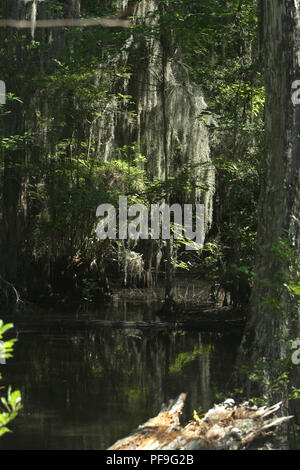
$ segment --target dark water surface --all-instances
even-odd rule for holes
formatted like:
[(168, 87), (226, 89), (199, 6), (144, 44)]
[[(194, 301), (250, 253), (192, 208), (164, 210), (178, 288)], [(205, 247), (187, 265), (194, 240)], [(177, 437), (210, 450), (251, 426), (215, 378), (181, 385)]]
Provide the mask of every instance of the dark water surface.
[[(205, 411), (213, 404), (216, 392), (223, 391), (232, 370), (236, 349), (239, 338), (230, 334), (189, 332), (170, 332), (106, 329), (95, 331), (89, 329), (64, 331), (58, 328), (49, 330), (45, 328), (31, 329), (28, 319), (28, 328), (18, 331), (18, 317), (13, 318), (5, 316), (5, 320), (13, 320), (15, 325), (14, 332), (18, 337), (13, 358), (0, 367), (4, 379), (2, 385), (12, 384), (13, 389), (20, 388), (22, 395), (23, 409), (10, 427), (14, 432), (0, 438), (0, 449), (104, 449), (145, 421), (159, 412), (161, 404), (183, 392), (189, 393), (182, 421), (187, 421), (200, 406)], [(126, 298), (120, 299), (96, 312), (70, 314), (54, 312), (44, 313), (44, 318), (155, 320), (159, 302), (141, 293), (140, 298), (133, 300), (130, 295)], [(34, 318), (41, 320), (41, 313)]]

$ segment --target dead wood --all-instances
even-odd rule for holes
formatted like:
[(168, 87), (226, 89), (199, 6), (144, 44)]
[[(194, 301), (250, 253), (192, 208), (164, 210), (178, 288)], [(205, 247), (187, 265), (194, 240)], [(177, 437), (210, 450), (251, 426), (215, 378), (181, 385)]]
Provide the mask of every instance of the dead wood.
[(256, 449), (262, 448), (262, 441), (270, 440), (278, 427), (290, 420), (292, 416), (279, 417), (275, 414), (280, 410), (281, 403), (268, 407), (258, 408), (247, 403), (236, 406), (234, 400), (229, 399), (209, 410), (202, 419), (193, 420), (184, 427), (180, 425), (179, 419), (187, 395), (183, 392), (177, 399), (170, 402), (168, 407), (164, 406), (158, 415), (140, 426), (128, 436), (116, 442), (107, 450), (245, 450), (250, 447)]

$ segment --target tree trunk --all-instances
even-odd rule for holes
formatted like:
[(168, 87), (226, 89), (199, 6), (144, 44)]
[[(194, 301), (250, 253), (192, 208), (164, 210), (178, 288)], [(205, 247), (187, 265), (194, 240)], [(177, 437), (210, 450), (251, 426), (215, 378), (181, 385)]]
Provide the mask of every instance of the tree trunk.
[[(299, 305), (289, 294), (284, 285), (291, 278), (293, 265), (299, 256), (300, 236), (300, 150), (299, 141), (300, 119), (300, 107), (297, 100), (292, 101), (292, 86), (295, 80), (300, 80), (300, 19), (299, 2), (292, 0), (267, 0), (262, 3), (264, 11), (262, 15), (263, 29), (266, 98), (265, 113), (265, 146), (263, 175), (257, 243), (257, 254), (255, 283), (252, 294), (250, 313), (241, 345), (238, 364), (248, 363), (252, 369), (259, 361), (264, 360), (264, 372), (266, 381), (273, 381), (279, 374), (278, 360), (288, 356), (286, 343), (282, 341), (284, 335), (288, 339), (296, 339), (299, 334)], [(284, 256), (282, 251), (274, 253), (274, 247), (281, 240), (287, 240), (290, 247), (290, 256)], [(252, 395), (255, 390), (248, 380), (248, 394)], [(294, 372), (294, 386), (299, 380), (299, 369), (298, 374)], [(261, 383), (260, 391), (265, 391)]]

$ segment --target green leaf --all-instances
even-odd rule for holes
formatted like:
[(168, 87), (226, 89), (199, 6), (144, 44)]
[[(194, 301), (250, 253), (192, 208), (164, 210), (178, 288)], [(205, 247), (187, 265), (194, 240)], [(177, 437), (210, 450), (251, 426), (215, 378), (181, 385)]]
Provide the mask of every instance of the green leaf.
[(12, 432), (6, 427), (1, 427), (0, 430), (0, 437), (4, 435), (5, 433)]

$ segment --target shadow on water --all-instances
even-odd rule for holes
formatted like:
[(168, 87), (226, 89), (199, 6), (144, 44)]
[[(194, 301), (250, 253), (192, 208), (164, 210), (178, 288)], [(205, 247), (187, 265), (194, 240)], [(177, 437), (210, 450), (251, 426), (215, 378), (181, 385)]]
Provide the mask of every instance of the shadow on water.
[[(21, 388), (23, 400), (23, 409), (11, 427), (13, 433), (3, 436), (0, 441), (0, 449), (104, 449), (158, 412), (162, 404), (182, 392), (188, 392), (188, 397), (182, 421), (187, 421), (200, 406), (205, 411), (215, 402), (215, 391), (222, 391), (231, 373), (239, 337), (228, 334), (175, 331), (170, 333), (149, 331), (104, 329), (96, 332), (91, 330), (56, 331), (43, 329), (32, 331), (28, 320), (28, 329), (19, 331), (14, 358), (9, 360), (6, 365), (0, 366), (5, 385), (12, 384), (13, 388)], [(106, 307), (101, 311), (86, 314), (89, 318), (132, 319), (153, 319), (159, 301), (149, 302), (142, 296), (134, 301), (124, 298)], [(66, 316), (56, 313), (54, 317), (59, 318)], [(17, 318), (13, 320), (18, 331)]]

